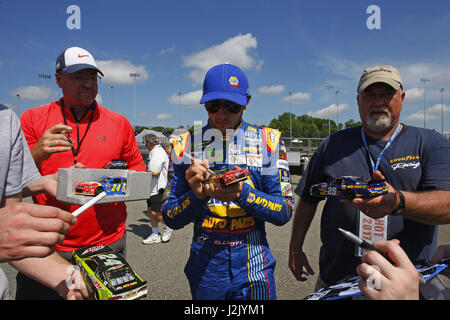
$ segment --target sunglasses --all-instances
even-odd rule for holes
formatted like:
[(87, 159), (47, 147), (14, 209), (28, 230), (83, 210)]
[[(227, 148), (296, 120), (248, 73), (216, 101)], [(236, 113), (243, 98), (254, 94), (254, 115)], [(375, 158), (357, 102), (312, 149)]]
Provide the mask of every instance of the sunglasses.
[(205, 103), (205, 107), (208, 112), (213, 114), (215, 113), (220, 109), (221, 105), (230, 113), (232, 113), (236, 114), (240, 112), (244, 106), (235, 103), (230, 101), (222, 102), (218, 100), (212, 100), (214, 101), (209, 101)]

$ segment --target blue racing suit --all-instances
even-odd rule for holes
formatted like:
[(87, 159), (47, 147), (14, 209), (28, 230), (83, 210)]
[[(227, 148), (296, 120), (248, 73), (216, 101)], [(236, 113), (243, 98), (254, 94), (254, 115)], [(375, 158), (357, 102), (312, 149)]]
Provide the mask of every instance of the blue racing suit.
[[(294, 202), (291, 186), (286, 151), (280, 132), (274, 129), (257, 127), (243, 122), (236, 130), (230, 130), (223, 138), (218, 130), (211, 128), (210, 124), (196, 131), (192, 135), (187, 133), (179, 137), (173, 144), (174, 176), (166, 188), (166, 199), (162, 208), (162, 215), (165, 222), (170, 228), (179, 229), (193, 221), (194, 231), (190, 254), (185, 270), (193, 299), (276, 299), (276, 291), (274, 277), (275, 260), (271, 254), (266, 238), (265, 221), (281, 226), (291, 219)], [(192, 150), (197, 159), (205, 158), (209, 160), (210, 168), (214, 171), (237, 166), (248, 169), (249, 177), (243, 185), (239, 198), (232, 202), (223, 202), (212, 198), (200, 199), (191, 191), (184, 174), (191, 162), (183, 158), (184, 153)], [(208, 144), (205, 149), (205, 139)]]

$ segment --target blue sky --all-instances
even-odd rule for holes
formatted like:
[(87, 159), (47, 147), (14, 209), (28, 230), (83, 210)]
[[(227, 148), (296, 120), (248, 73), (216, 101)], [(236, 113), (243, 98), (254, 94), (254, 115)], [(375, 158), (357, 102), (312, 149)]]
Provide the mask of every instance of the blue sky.
[[(426, 127), (441, 131), (441, 88), (443, 88), (444, 116), (444, 131), (450, 132), (450, 43), (448, 39), (450, 28), (450, 2), (446, 0), (427, 1), (325, 0), (308, 1), (262, 0), (221, 1), (207, 0), (124, 1), (106, 0), (78, 1), (40, 1), (0, 0), (0, 102), (22, 113), (26, 109), (45, 104), (60, 97), (60, 91), (54, 82), (54, 69), (56, 57), (68, 46), (80, 46), (92, 52), (105, 76), (99, 86), (99, 101), (106, 107), (123, 114), (133, 124), (148, 126), (165, 126), (192, 125), (194, 120), (206, 121), (208, 115), (198, 103), (204, 75), (209, 68), (216, 64), (227, 62), (241, 66), (249, 78), (252, 102), (243, 117), (250, 123), (265, 125), (282, 113), (290, 110), (299, 115), (304, 114), (336, 120), (336, 101), (339, 107), (339, 121), (344, 122), (351, 118), (359, 120), (356, 102), (356, 85), (364, 68), (377, 64), (393, 64), (401, 71), (407, 96), (400, 121), (423, 128), (424, 92), (422, 78), (430, 79), (425, 84)], [(366, 22), (374, 14), (365, 12), (371, 4), (380, 8), (380, 29), (369, 29)], [(74, 15), (66, 10), (71, 4), (80, 7), (80, 29), (68, 29), (67, 22)], [(133, 82), (128, 73), (140, 73), (140, 80)], [(135, 87), (136, 93), (136, 113), (133, 107), (133, 91)], [(51, 79), (38, 78), (39, 73), (51, 75)], [(334, 87), (328, 91), (324, 86), (329, 84)]]

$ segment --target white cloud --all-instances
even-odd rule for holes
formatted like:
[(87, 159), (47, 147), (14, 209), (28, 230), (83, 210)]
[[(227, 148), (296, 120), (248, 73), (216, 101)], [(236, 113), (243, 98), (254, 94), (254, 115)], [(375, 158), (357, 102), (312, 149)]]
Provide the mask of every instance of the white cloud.
[[(423, 108), (424, 91), (423, 87), (421, 88), (414, 88), (406, 90), (405, 100), (406, 103), (410, 103), (414, 102), (419, 101)], [(440, 96), (440, 86), (436, 86), (432, 87), (426, 87), (425, 94), (425, 96), (426, 104), (428, 104), (429, 99), (433, 100), (433, 99), (437, 100)]]
[(150, 119), (163, 120), (171, 119), (173, 116), (172, 114), (166, 113), (153, 114), (145, 112), (138, 113), (140, 114), (138, 115), (142, 118)]
[(407, 103), (410, 103), (418, 100), (423, 99), (423, 95), (424, 91), (423, 88), (412, 88), (405, 91), (405, 99)]
[(195, 69), (190, 72), (189, 77), (196, 83), (202, 83), (206, 72), (213, 66), (224, 63), (230, 63), (238, 66), (242, 69), (250, 69), (259, 70), (263, 64), (263, 60), (258, 60), (255, 56), (250, 53), (257, 48), (257, 39), (250, 33), (244, 35), (240, 34), (226, 40), (220, 44), (212, 46), (199, 52), (193, 54), (184, 58), (184, 66)]
[(21, 87), (11, 91), (9, 96), (16, 97), (18, 93), (19, 94), (21, 99), (36, 100), (48, 100), (52, 97), (56, 95), (57, 93), (56, 91), (50, 88), (43, 86), (29, 86), (27, 87)]
[(276, 95), (280, 94), (285, 90), (285, 86), (281, 85), (273, 85), (271, 86), (264, 86), (257, 89), (256, 91), (261, 94), (272, 94)]
[(354, 79), (359, 79), (364, 69), (370, 66), (363, 63), (349, 60), (344, 58), (333, 57), (329, 56), (323, 56), (317, 63), (318, 66), (322, 67), (332, 74), (346, 77)]
[(149, 118), (149, 119), (153, 118), (153, 114), (150, 114), (145, 112), (141, 112), (140, 114), (139, 112), (139, 117), (144, 118)]
[(179, 95), (178, 93), (175, 93), (171, 95), (168, 99), (169, 103), (177, 105), (185, 105), (191, 108), (197, 108), (201, 106), (199, 103), (202, 96), (203, 91), (201, 90), (196, 90), (198, 91), (194, 91)]
[[(446, 64), (428, 63), (430, 64), (418, 62), (419, 63), (406, 64), (400, 61), (401, 62), (388, 62), (396, 67), (399, 71), (402, 78), (404, 90), (410, 90), (407, 88), (418, 88), (423, 87), (423, 83), (419, 80), (422, 78), (426, 78), (430, 80), (425, 86), (428, 88), (435, 86), (441, 87), (450, 85), (450, 65)], [(386, 62), (380, 61), (361, 61), (363, 62), (349, 60), (345, 58), (327, 56), (323, 55), (315, 64), (334, 75), (344, 77), (355, 80), (352, 85), (354, 85), (356, 90), (357, 81), (358, 81), (364, 69), (375, 65), (386, 64)]]
[(416, 88), (414, 87), (423, 87), (423, 82), (420, 81), (420, 79), (425, 78), (431, 80), (425, 84), (428, 92), (428, 88), (438, 86), (445, 86), (450, 84), (450, 65), (440, 64), (434, 64), (416, 63), (408, 66), (400, 67), (398, 68), (403, 80), (404, 86), (407, 90), (408, 87)]
[(306, 93), (298, 92), (296, 93), (292, 93), (291, 96), (287, 96), (282, 98), (282, 102), (294, 104), (292, 105), (299, 105), (307, 103), (311, 98), (311, 94), (310, 93)]
[(162, 55), (166, 54), (170, 54), (174, 52), (175, 51), (175, 47), (170, 47), (172, 48), (166, 48), (161, 50), (160, 53)]
[(427, 109), (426, 108), (426, 112), (432, 113), (440, 115), (442, 114), (442, 110), (444, 114), (446, 114), (450, 113), (450, 107), (445, 104), (435, 104), (435, 105)]
[[(427, 108), (426, 108), (425, 112), (426, 120), (432, 120), (437, 119), (441, 117), (442, 111), (446, 114), (450, 114), (450, 107), (444, 104), (444, 105), (439, 104), (435, 104), (434, 106)], [(424, 117), (424, 114), (423, 109), (404, 117), (403, 120), (408, 121), (423, 121)]]
[[(99, 60), (101, 61), (97, 61), (98, 68), (102, 71), (105, 76), (102, 79), (103, 82), (108, 83), (112, 83), (124, 85), (129, 85), (134, 83), (134, 81), (138, 82), (142, 82), (148, 79), (149, 75), (147, 70), (145, 66), (141, 65), (133, 65), (130, 61), (126, 60), (107, 60), (103, 61)], [(134, 78), (130, 77), (130, 73), (138, 74), (141, 76)]]
[(336, 117), (338, 110), (340, 114), (340, 112), (348, 109), (351, 107), (347, 104), (339, 104), (337, 109), (335, 104), (333, 104), (329, 106), (315, 111), (311, 111), (307, 113), (309, 115), (313, 117), (328, 119), (329, 118)]
[(157, 114), (155, 118), (157, 119), (155, 120), (165, 120), (170, 119), (172, 118), (172, 114), (164, 113), (161, 113)]
[[(424, 117), (423, 110), (422, 111), (418, 111), (403, 118), (403, 120), (408, 121), (423, 121)], [(430, 120), (437, 119), (437, 116), (434, 115), (430, 113), (426, 113), (426, 120)]]

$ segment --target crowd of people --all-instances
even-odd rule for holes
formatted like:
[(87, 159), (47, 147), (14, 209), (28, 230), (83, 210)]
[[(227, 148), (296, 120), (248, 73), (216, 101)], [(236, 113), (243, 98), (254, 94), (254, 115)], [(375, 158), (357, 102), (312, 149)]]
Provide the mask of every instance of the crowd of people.
[[(406, 125), (399, 121), (405, 97), (402, 79), (397, 69), (387, 64), (364, 69), (357, 88), (357, 100), (362, 126), (338, 131), (327, 137), (318, 147), (296, 189), (292, 191), (287, 152), (281, 132), (272, 128), (255, 126), (243, 120), (243, 114), (250, 106), (249, 81), (241, 68), (231, 64), (216, 65), (206, 73), (201, 101), (208, 115), (208, 125), (170, 140), (160, 140), (154, 135), (144, 136), (144, 143), (150, 152), (147, 167), (140, 152), (130, 123), (121, 115), (96, 104), (98, 74), (103, 75), (90, 52), (78, 47), (70, 47), (57, 56), (55, 78), (62, 93), (62, 98), (47, 105), (26, 110), (20, 119), (8, 108), (0, 106), (0, 138), (5, 148), (0, 157), (0, 262), (7, 261), (18, 270), (15, 299), (87, 299), (91, 297), (85, 285), (69, 288), (65, 282), (72, 252), (81, 247), (102, 244), (110, 246), (126, 257), (126, 207), (123, 202), (95, 205), (76, 218), (71, 213), (79, 207), (56, 200), (57, 168), (100, 168), (112, 159), (124, 159), (131, 170), (152, 172), (150, 197), (147, 202), (151, 233), (142, 243), (151, 244), (169, 241), (173, 230), (192, 224), (194, 231), (189, 257), (185, 269), (193, 299), (221, 299), (276, 300), (275, 264), (266, 236), (265, 224), (284, 225), (294, 216), (289, 251), (289, 267), (297, 281), (304, 281), (314, 272), (304, 251), (303, 244), (319, 202), (324, 199), (311, 196), (310, 191), (312, 185), (346, 175), (367, 177), (386, 180), (388, 192), (377, 197), (346, 200), (327, 198), (321, 217), (321, 245), (317, 289), (331, 285), (348, 275), (357, 273), (362, 277), (359, 286), (368, 299), (419, 299), (419, 277), (413, 263), (420, 260), (435, 262), (450, 255), (450, 245), (436, 248), (438, 225), (450, 223), (450, 142), (435, 131)], [(368, 222), (377, 224), (379, 232), (372, 234), (374, 245), (389, 257), (391, 262), (375, 251), (362, 252), (337, 231), (340, 227), (362, 237)], [(245, 177), (227, 186), (218, 174), (245, 168)], [(8, 299), (8, 282), (0, 268), (0, 298)], [(377, 289), (367, 285), (367, 280), (374, 272), (375, 265), (382, 285)], [(33, 204), (21, 202), (22, 196), (33, 195)], [(393, 166), (400, 162), (415, 165)], [(300, 197), (294, 203), (294, 193)]]

